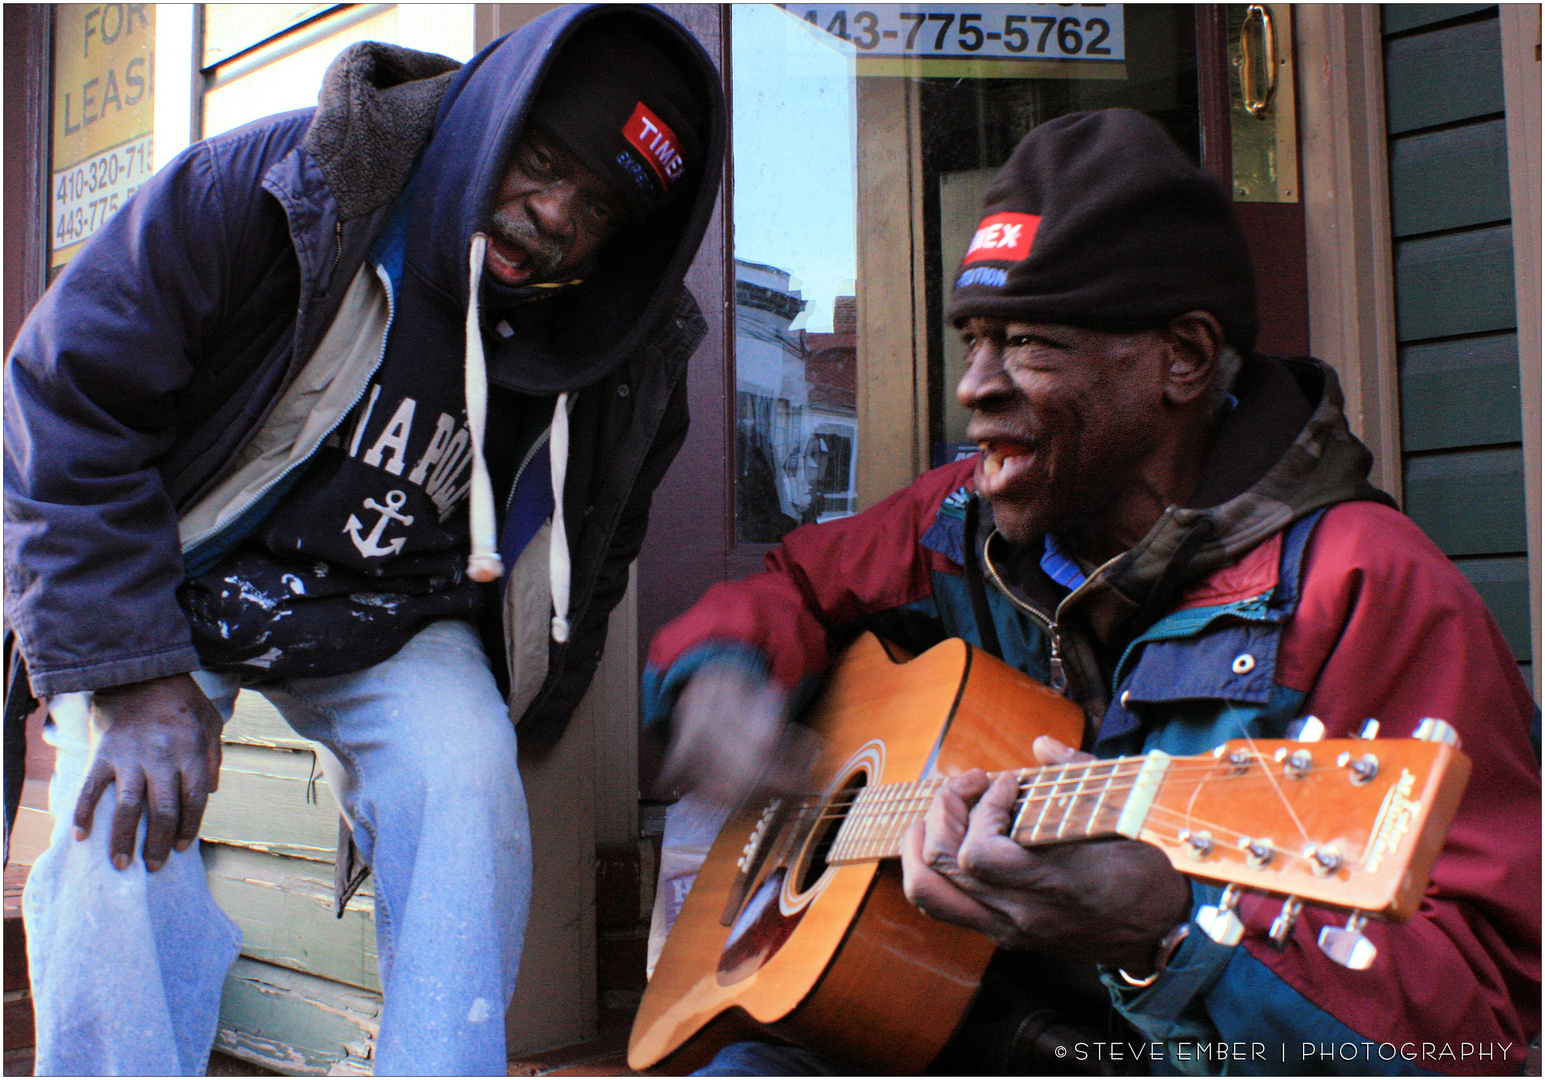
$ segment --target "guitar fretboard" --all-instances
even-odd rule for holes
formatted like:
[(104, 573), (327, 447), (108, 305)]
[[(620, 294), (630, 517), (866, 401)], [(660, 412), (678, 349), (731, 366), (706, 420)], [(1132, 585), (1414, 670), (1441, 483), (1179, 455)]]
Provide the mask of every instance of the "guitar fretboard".
[[(1116, 835), (1137, 837), (1171, 759), (1159, 752), (1140, 758), (1123, 758), (1019, 770), (1015, 773), (1020, 789), (1008, 835), (1023, 846)], [(913, 823), (921, 820), (944, 778), (931, 778), (906, 783), (870, 786), (859, 790), (846, 808), (845, 818), (826, 860), (829, 864), (846, 864), (900, 856), (902, 836)]]

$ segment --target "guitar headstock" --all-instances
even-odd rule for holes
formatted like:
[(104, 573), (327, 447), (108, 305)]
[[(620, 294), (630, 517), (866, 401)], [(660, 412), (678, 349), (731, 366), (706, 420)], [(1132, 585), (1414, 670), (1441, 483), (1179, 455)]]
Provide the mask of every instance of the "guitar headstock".
[(1171, 759), (1142, 829), (1141, 838), (1161, 848), (1184, 874), (1233, 884), (1232, 897), (1241, 887), (1341, 907), (1390, 921), (1401, 921), (1415, 912), (1471, 771), (1468, 758), (1442, 736), (1441, 728), (1430, 738), (1377, 740), (1355, 739), (1308, 742), (1285, 740), (1234, 740), (1203, 756)]

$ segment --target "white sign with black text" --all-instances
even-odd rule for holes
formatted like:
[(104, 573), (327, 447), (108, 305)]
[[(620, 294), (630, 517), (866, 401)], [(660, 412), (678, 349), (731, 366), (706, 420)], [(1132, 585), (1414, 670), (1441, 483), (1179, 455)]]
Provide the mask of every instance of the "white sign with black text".
[(784, 9), (851, 47), (862, 56), (1124, 61), (1123, 5), (1086, 4), (1004, 5), (1000, 4), (934, 5), (881, 4), (858, 5), (785, 3)]

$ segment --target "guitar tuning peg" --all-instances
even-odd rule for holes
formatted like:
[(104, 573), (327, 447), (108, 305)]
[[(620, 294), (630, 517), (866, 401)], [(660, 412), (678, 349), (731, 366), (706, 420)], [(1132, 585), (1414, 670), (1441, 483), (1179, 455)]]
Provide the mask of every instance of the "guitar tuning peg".
[(1321, 927), (1318, 939), (1318, 945), (1328, 958), (1340, 965), (1353, 970), (1363, 970), (1369, 967), (1377, 955), (1377, 947), (1361, 932), (1367, 921), (1366, 915), (1359, 911), (1353, 911), (1344, 928), (1329, 926)]
[(1357, 737), (1366, 740), (1373, 740), (1377, 737), (1380, 726), (1378, 720), (1371, 718), (1365, 720), (1359, 729)]
[(1445, 721), (1434, 717), (1426, 717), (1421, 719), (1413, 735), (1417, 739), (1445, 743), (1458, 749), (1460, 742), (1458, 734), (1452, 726)]
[(1238, 888), (1231, 883), (1224, 891), (1217, 905), (1204, 905), (1198, 910), (1195, 920), (1208, 936), (1220, 944), (1231, 947), (1238, 944), (1243, 935), (1244, 927), (1236, 912), (1239, 896)]
[(1285, 898), (1281, 910), (1271, 924), (1268, 934), (1270, 940), (1279, 949), (1283, 947), (1302, 908), (1302, 903), (1297, 897), (1289, 896)]
[(1320, 719), (1312, 715), (1308, 715), (1300, 719), (1294, 721), (1288, 726), (1286, 737), (1292, 740), (1300, 742), (1317, 742), (1323, 739), (1325, 732), (1325, 726)]

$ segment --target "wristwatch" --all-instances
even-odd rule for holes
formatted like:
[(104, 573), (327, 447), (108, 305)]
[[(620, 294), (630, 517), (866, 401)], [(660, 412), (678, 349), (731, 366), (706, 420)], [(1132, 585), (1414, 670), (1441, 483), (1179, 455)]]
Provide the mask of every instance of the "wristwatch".
[(1169, 963), (1190, 932), (1190, 921), (1182, 923), (1163, 937), (1156, 946), (1154, 970), (1149, 976), (1139, 979), (1131, 976), (1121, 969), (1117, 969), (1117, 973), (1127, 985), (1138, 988), (1150, 986), (1166, 971)]

